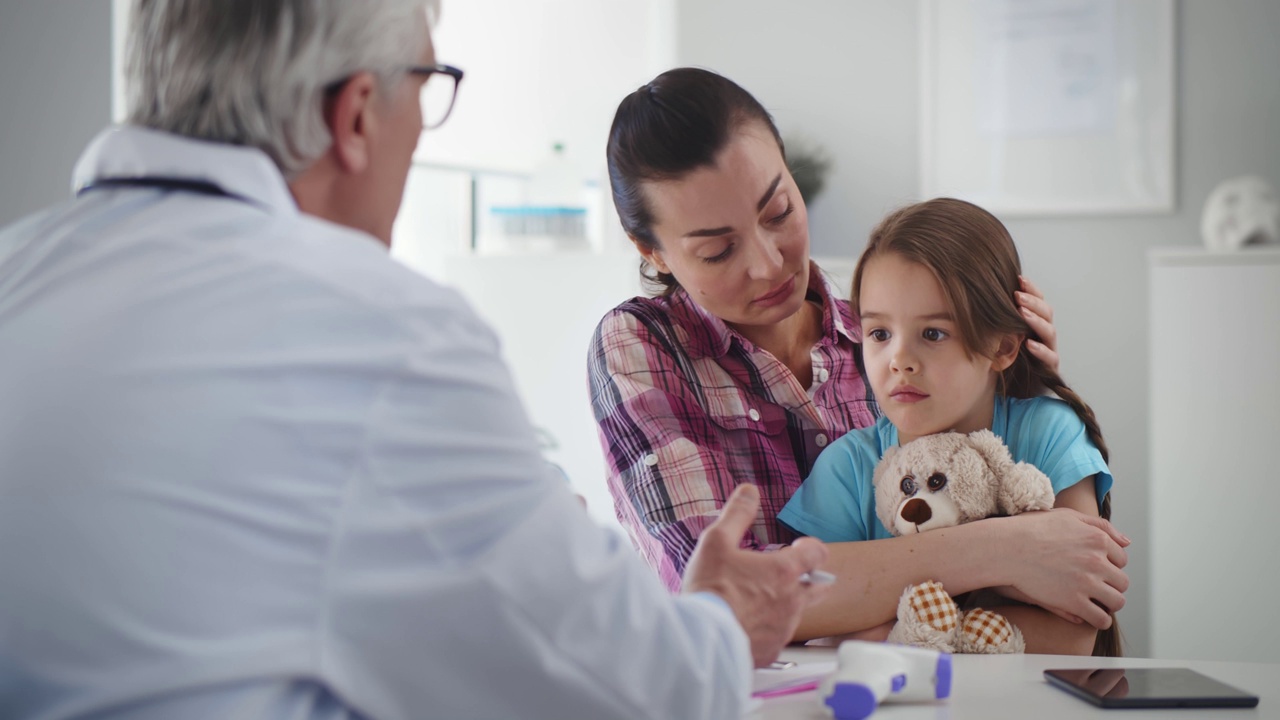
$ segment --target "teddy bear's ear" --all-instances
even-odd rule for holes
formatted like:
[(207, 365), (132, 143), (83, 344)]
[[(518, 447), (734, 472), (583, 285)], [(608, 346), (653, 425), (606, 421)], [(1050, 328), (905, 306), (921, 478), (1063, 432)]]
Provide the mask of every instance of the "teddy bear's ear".
[(882, 454), (880, 462), (887, 464), (893, 461), (893, 459), (900, 451), (902, 447), (895, 445), (890, 447)]
[(976, 450), (993, 474), (998, 478), (1002, 476), (1009, 467), (1013, 465), (1012, 457), (1002, 440), (989, 430), (985, 429), (969, 433), (968, 440), (970, 445)]
[(896, 462), (900, 456), (900, 447), (894, 446), (887, 449), (876, 466), (873, 475), (874, 498), (877, 517), (887, 530), (894, 535), (898, 534), (895, 525), (895, 517), (898, 505), (903, 498), (898, 481), (899, 470)]
[(997, 481), (997, 500), (1000, 512), (1011, 515), (1032, 510), (1051, 509), (1054, 503), (1054, 496), (1051, 482), (1047, 476), (1034, 466), (1025, 462), (1015, 463), (1010, 452), (1001, 439), (989, 430), (980, 430), (969, 435), (970, 442), (991, 470)]

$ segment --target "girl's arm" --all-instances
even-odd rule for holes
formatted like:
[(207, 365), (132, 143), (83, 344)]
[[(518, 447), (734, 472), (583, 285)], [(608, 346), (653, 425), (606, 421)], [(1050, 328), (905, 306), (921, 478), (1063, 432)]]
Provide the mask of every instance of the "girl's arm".
[(987, 587), (1010, 586), (1029, 602), (1082, 619), (1092, 627), (1108, 628), (1112, 619), (1094, 600), (1115, 611), (1122, 607), (1129, 580), (1122, 569), (1127, 562), (1126, 538), (1097, 515), (1096, 502), (1091, 516), (1066, 507), (1002, 518), (994, 518), (909, 536), (880, 540), (829, 544), (828, 568), (838, 579), (825, 601), (808, 609), (795, 636), (798, 641), (867, 630), (894, 619), (899, 598), (905, 587), (931, 579), (940, 581), (952, 595)]

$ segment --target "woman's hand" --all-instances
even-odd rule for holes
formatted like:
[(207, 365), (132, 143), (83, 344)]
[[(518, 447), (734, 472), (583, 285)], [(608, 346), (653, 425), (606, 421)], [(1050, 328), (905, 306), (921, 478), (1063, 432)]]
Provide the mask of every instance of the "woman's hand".
[(1018, 600), (1036, 604), (1071, 622), (1086, 622), (1098, 629), (1106, 629), (1113, 623), (1110, 614), (1122, 609), (1129, 580), (1123, 569), (1127, 563), (1127, 554), (1124, 549), (1131, 541), (1107, 521), (1065, 508), (1057, 508), (1049, 511), (1026, 513), (1002, 519), (1016, 529), (1011, 544), (1013, 581), (1003, 594)]
[(1020, 276), (1022, 290), (1015, 294), (1022, 316), (1040, 339), (1039, 341), (1029, 338), (1025, 342), (1028, 351), (1057, 373), (1060, 360), (1057, 350), (1057, 336), (1053, 321), (1053, 308), (1045, 299), (1043, 292), (1027, 278)]

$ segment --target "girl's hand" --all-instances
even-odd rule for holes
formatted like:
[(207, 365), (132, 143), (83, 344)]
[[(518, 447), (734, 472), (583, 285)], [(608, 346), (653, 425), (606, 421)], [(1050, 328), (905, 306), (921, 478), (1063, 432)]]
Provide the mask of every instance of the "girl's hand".
[(1022, 290), (1015, 294), (1021, 313), (1028, 324), (1040, 339), (1039, 341), (1028, 338), (1025, 342), (1028, 351), (1057, 373), (1060, 360), (1057, 350), (1057, 339), (1056, 330), (1053, 324), (1053, 308), (1044, 298), (1043, 292), (1028, 279), (1020, 276)]
[(1129, 580), (1123, 569), (1127, 563), (1127, 554), (1124, 549), (1131, 541), (1107, 521), (1065, 508), (1056, 508), (1048, 511), (1025, 513), (1002, 519), (1014, 528), (1016, 536), (1010, 544), (1014, 558), (1010, 569), (1014, 574), (1009, 596), (1038, 605), (1069, 621), (1086, 622), (1098, 629), (1110, 628), (1112, 620), (1107, 611), (1116, 612), (1124, 606)]

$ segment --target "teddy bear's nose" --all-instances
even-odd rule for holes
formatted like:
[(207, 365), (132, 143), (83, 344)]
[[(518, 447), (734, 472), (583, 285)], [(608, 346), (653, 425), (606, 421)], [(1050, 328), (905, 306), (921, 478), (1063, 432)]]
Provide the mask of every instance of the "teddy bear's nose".
[(931, 510), (927, 502), (919, 498), (912, 498), (905, 503), (901, 510), (901, 517), (909, 522), (916, 524), (922, 524), (926, 522), (931, 518), (932, 514)]

